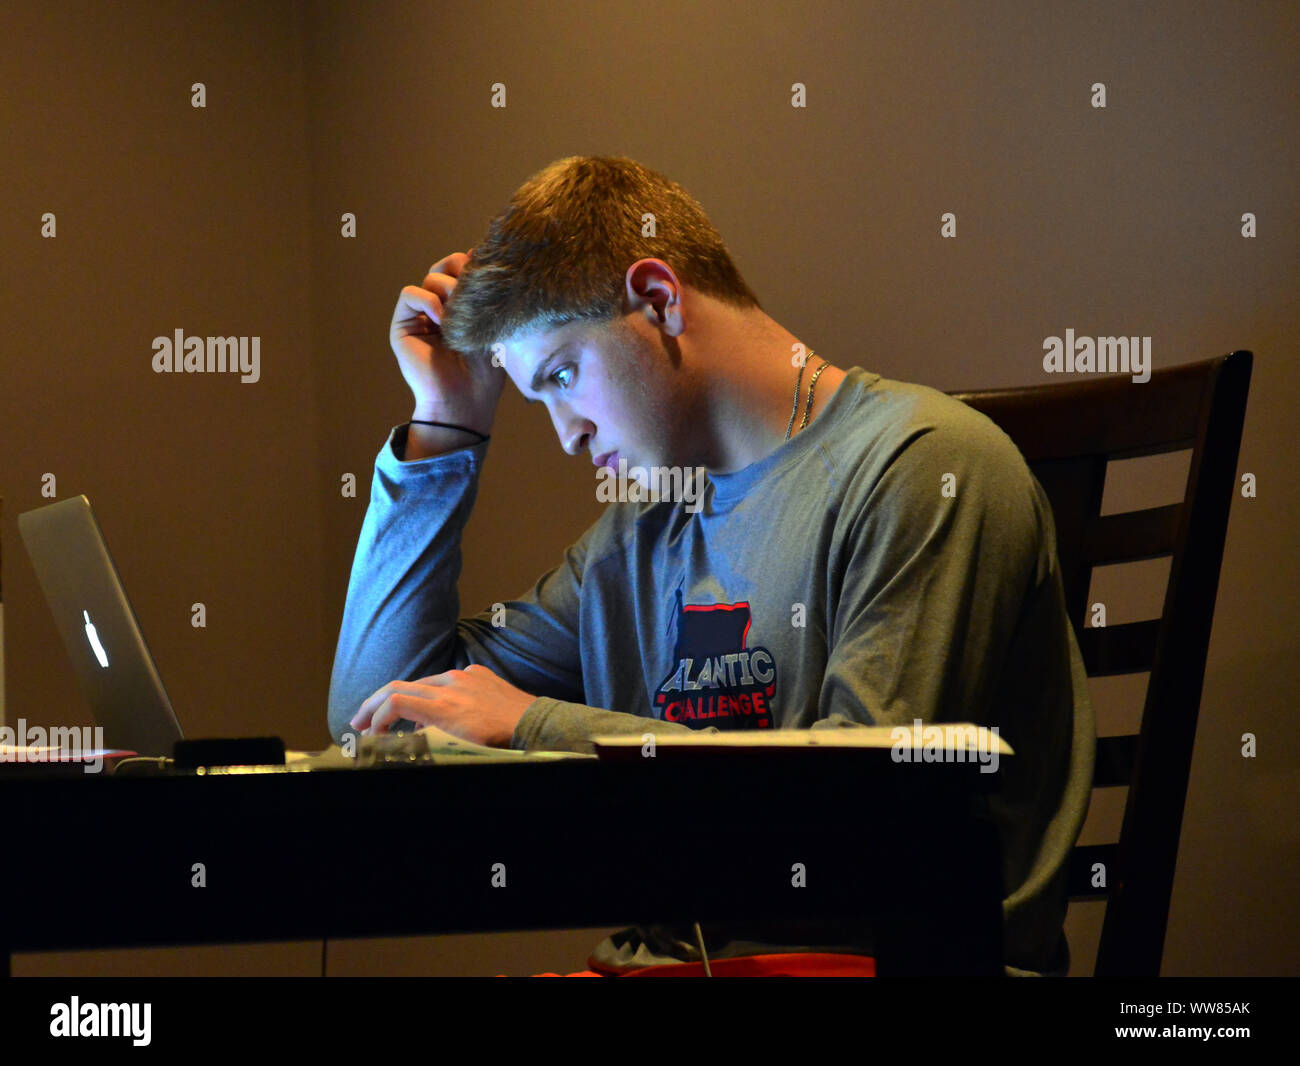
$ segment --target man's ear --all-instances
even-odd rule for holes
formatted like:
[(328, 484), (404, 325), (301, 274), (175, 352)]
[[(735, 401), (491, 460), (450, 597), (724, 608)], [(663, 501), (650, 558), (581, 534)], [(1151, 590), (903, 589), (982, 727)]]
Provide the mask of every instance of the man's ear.
[(675, 285), (680, 291), (681, 283), (669, 266), (660, 259), (641, 259), (629, 267), (625, 277), (624, 301), (640, 305), (656, 324), (662, 320), (654, 304), (670, 305), (666, 297)]

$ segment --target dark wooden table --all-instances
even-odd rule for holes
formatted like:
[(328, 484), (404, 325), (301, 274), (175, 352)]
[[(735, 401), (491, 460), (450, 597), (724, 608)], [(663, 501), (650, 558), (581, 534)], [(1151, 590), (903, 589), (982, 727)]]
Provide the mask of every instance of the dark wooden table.
[[(997, 839), (980, 795), (992, 783), (971, 764), (893, 764), (873, 753), (814, 750), (803, 754), (748, 752), (701, 759), (657, 758), (631, 764), (579, 761), (212, 776), (40, 775), (0, 766), (0, 811), (9, 830), (0, 882), (0, 951), (6, 974), (12, 951), (431, 934), (678, 922), (826, 918), (871, 926), (879, 974), (1001, 974), (1001, 882)], [(194, 887), (196, 864), (202, 864), (207, 887)]]

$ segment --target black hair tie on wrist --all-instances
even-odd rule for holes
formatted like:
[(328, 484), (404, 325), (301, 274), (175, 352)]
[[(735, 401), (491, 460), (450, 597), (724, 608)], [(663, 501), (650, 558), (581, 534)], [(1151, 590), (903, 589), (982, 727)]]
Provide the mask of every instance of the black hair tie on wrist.
[(490, 440), (490, 436), (481, 433), (468, 427), (459, 425), (435, 421), (419, 420), (412, 419), (408, 421), (408, 424), (420, 424), (436, 426), (455, 429), (470, 433), (478, 437), (480, 443)]

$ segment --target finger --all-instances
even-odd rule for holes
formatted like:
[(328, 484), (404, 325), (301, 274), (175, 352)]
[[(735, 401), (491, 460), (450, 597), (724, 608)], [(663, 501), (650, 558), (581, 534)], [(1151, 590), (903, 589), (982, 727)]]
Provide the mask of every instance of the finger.
[(350, 724), (356, 729), (363, 730), (369, 725), (374, 714), (384, 702), (396, 693), (419, 693), (418, 683), (395, 680), (382, 686), (362, 703), (358, 711), (352, 719)]
[(352, 730), (358, 732), (365, 732), (369, 725), (373, 712), (365, 709), (364, 703), (361, 709), (349, 720), (349, 725)]
[(403, 323), (426, 316), (434, 322), (440, 324), (444, 311), (444, 304), (441, 296), (425, 287), (407, 286), (402, 289), (399, 298), (399, 308), (409, 312), (407, 316), (395, 315), (395, 320)]
[(387, 696), (390, 687), (386, 684), (362, 702), (358, 710), (350, 720), (350, 725), (354, 730), (365, 731), (369, 724), (372, 716), (382, 702)]
[(403, 720), (426, 724), (432, 724), (426, 720), (429, 716), (427, 701), (402, 693), (395, 693), (380, 706), (370, 720), (369, 734), (374, 735), (386, 733), (395, 725)]
[(454, 252), (440, 260), (431, 266), (428, 273), (431, 275), (439, 273), (449, 275), (454, 278), (459, 276), (471, 256), (465, 252)]
[(446, 305), (453, 295), (457, 282), (455, 278), (443, 273), (431, 273), (424, 278), (421, 284), (422, 289), (433, 294), (433, 299), (437, 301), (438, 314), (437, 321), (441, 322)]
[(373, 712), (368, 719), (365, 727), (361, 729), (362, 735), (373, 736), (388, 733), (393, 720), (385, 714), (390, 705), (390, 700), (385, 700)]

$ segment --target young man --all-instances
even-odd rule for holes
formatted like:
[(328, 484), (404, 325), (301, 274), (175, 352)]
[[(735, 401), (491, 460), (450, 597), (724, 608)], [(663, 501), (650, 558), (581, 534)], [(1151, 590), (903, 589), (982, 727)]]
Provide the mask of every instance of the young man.
[[(1018, 755), (1000, 767), (1001, 789), (989, 805), (1003, 841), (1005, 957), (1008, 974), (1066, 972), (1064, 873), (1089, 802), (1095, 734), (1082, 661), (1066, 614), (1050, 503), (1012, 442), (987, 418), (941, 392), (823, 360), (763, 312), (698, 203), (673, 182), (625, 158), (575, 157), (557, 161), (524, 183), (470, 255), (449, 255), (399, 298), (390, 340), (416, 401), (412, 423), (395, 427), (377, 458), (371, 500), (355, 558), (331, 685), (330, 732), (437, 726), (480, 743), (523, 749), (590, 751), (594, 734), (968, 722), (997, 728)], [(564, 450), (617, 469), (705, 468), (698, 498), (612, 504), (554, 568), (506, 608), (505, 626), (489, 612), (458, 619), (459, 548), (506, 374), (530, 402), (545, 403)], [(704, 930), (710, 959), (795, 951), (871, 954), (863, 935), (763, 927)], [(689, 929), (648, 926), (623, 931), (599, 944), (589, 964), (612, 972), (699, 958)]]

